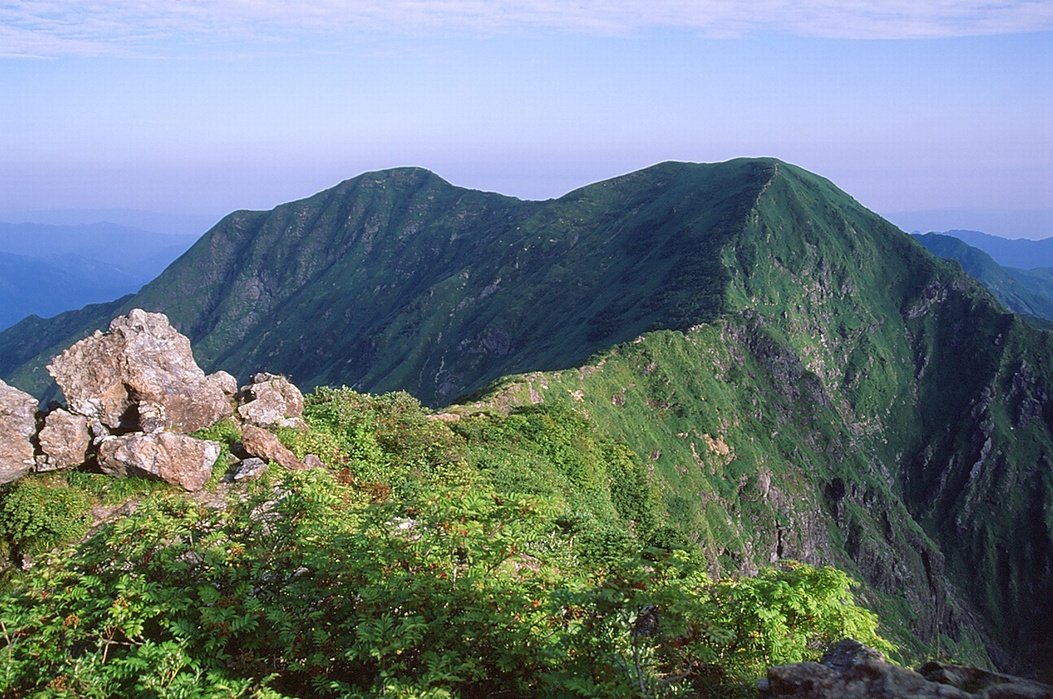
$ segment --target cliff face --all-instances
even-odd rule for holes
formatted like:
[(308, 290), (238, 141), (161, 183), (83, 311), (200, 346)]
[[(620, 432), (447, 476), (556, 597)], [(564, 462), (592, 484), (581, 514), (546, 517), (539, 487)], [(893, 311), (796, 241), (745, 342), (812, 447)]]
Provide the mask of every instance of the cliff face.
[(867, 582), (865, 596), (913, 642), (976, 652), (978, 631), (997, 660), (1053, 667), (1053, 651), (1043, 645), (1042, 614), (1053, 599), (1053, 512), (1051, 395), (1053, 350), (1050, 337), (1004, 312), (985, 289), (821, 178), (776, 160), (744, 160), (715, 165), (663, 164), (542, 203), (454, 188), (426, 171), (407, 169), (363, 175), (309, 199), (265, 212), (232, 213), (160, 277), (129, 300), (44, 321), (31, 319), (0, 335), (1, 375), (28, 388), (49, 356), (128, 306), (164, 311), (191, 340), (205, 370), (280, 371), (301, 385), (344, 384), (371, 391), (405, 389), (436, 406), (512, 373), (484, 399), (492, 405), (562, 399), (579, 404), (629, 441), (661, 481), (666, 514), (708, 553), (714, 569), (749, 570), (782, 557), (843, 564)]

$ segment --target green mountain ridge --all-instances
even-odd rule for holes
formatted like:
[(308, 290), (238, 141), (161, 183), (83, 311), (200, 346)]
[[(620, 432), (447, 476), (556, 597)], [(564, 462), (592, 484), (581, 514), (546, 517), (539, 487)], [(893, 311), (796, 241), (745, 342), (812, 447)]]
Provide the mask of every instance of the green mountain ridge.
[(1048, 674), (1053, 656), (1042, 625), (1053, 595), (1053, 468), (1052, 338), (1003, 310), (988, 290), (823, 179), (784, 162), (764, 158), (708, 165), (669, 163), (577, 190), (555, 201), (529, 202), (453, 187), (425, 170), (403, 169), (362, 175), (308, 199), (264, 212), (237, 212), (224, 219), (157, 279), (130, 298), (46, 320), (30, 318), (0, 335), (0, 376), (39, 396), (48, 379), (41, 366), (58, 350), (133, 307), (165, 312), (192, 341), (201, 366), (244, 375), (259, 370), (282, 372), (303, 386), (346, 384), (366, 391), (406, 390), (434, 407), (470, 392), (485, 405), (518, 405), (555, 400), (578, 406), (650, 464), (660, 486), (662, 513), (706, 554), (713, 569), (746, 574), (783, 557), (841, 565), (864, 579), (868, 604), (895, 624), (896, 639), (920, 649), (949, 646), (976, 658), (978, 635), (999, 666)]

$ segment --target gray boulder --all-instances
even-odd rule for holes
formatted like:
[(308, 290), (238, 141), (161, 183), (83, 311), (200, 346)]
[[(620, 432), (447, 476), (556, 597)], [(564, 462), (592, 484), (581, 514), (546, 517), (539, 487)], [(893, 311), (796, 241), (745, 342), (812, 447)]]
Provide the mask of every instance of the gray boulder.
[(59, 408), (52, 411), (45, 418), (45, 423), (38, 436), (38, 441), (42, 454), (37, 457), (37, 471), (47, 471), (70, 468), (84, 463), (87, 458), (87, 453), (92, 441), (87, 418)]
[(251, 383), (243, 387), (238, 394), (238, 415), (247, 423), (263, 427), (271, 427), (275, 426), (301, 428), (306, 426), (301, 417), (304, 406), (303, 396), (298, 388), (284, 377), (267, 373), (258, 373), (251, 377)]
[(212, 475), (212, 468), (220, 453), (220, 444), (213, 441), (201, 440), (173, 432), (157, 432), (149, 434), (141, 433), (103, 439), (98, 448), (98, 462), (101, 470), (114, 476), (134, 476), (158, 479), (191, 491), (200, 490)]
[(17, 480), (31, 471), (34, 465), (34, 449), (31, 439), (36, 431), (36, 420), (37, 400), (30, 395), (0, 380), (0, 484), (7, 483)]
[(1053, 688), (1019, 678), (945, 664), (931, 664), (924, 667), (921, 673), (887, 662), (881, 653), (852, 639), (844, 639), (830, 648), (819, 663), (805, 662), (769, 668), (766, 678), (758, 682), (761, 696), (770, 699), (1006, 699), (1053, 699)]
[(232, 412), (231, 399), (236, 381), (223, 371), (207, 377), (194, 360), (189, 340), (173, 328), (164, 314), (133, 309), (129, 314), (112, 320), (108, 333), (97, 332), (75, 344), (53, 360), (48, 369), (64, 393), (70, 410), (119, 432), (166, 428), (182, 432), (191, 432), (213, 424)]
[(269, 467), (267, 462), (260, 458), (256, 457), (250, 457), (239, 462), (228, 472), (227, 476), (230, 481), (237, 482), (246, 482), (258, 479), (267, 471)]

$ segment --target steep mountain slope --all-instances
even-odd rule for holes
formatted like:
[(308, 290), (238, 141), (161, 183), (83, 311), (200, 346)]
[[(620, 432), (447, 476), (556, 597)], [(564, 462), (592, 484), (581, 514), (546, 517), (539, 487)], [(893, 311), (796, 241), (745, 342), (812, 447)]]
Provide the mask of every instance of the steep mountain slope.
[(1053, 320), (1053, 268), (1021, 269), (999, 265), (989, 254), (953, 236), (934, 233), (922, 234), (914, 237), (931, 252), (945, 259), (953, 259), (960, 263), (965, 272), (982, 283), (1011, 311), (1048, 320)]
[(164, 311), (191, 340), (205, 369), (282, 371), (303, 385), (349, 383), (366, 390), (406, 389), (435, 406), (509, 373), (560, 370), (502, 384), (486, 403), (543, 401), (548, 391), (583, 406), (654, 464), (666, 511), (684, 534), (706, 548), (714, 567), (747, 571), (784, 556), (844, 564), (864, 578), (871, 603), (906, 627), (921, 644), (952, 642), (965, 653), (977, 628), (998, 662), (1053, 668), (1042, 622), (1053, 600), (1053, 392), (1053, 338), (1003, 311), (990, 292), (823, 179), (777, 160), (739, 160), (717, 165), (663, 164), (545, 202), (527, 202), (455, 188), (421, 169), (365, 174), (309, 199), (265, 212), (238, 212), (227, 217), (155, 281), (127, 300), (45, 321), (30, 319), (0, 335), (0, 376), (32, 389), (46, 378), (39, 367), (58, 349), (134, 306)]
[[(740, 263), (741, 294), (730, 294), (779, 325), (808, 368), (817, 374), (875, 468), (897, 483), (914, 518), (939, 542), (953, 579), (959, 581), (990, 622), (996, 637), (1016, 656), (1042, 657), (1042, 665), (1052, 665), (1039, 620), (1051, 610), (1050, 567), (1053, 562), (1050, 519), (1053, 442), (1050, 437), (1053, 337), (1000, 310), (987, 291), (944, 262), (934, 260), (910, 239), (856, 207), (831, 207), (838, 195), (830, 183), (781, 166), (788, 175), (776, 178), (757, 205), (757, 216), (734, 245)], [(743, 248), (765, 253), (743, 256)]]
[[(431, 405), (445, 402), (505, 374), (532, 369), (553, 369), (576, 365), (594, 352), (653, 328), (682, 327), (716, 317), (722, 309), (725, 274), (719, 260), (719, 246), (745, 214), (764, 173), (755, 163), (744, 161), (721, 166), (664, 165), (575, 192), (553, 202), (528, 202), (456, 188), (423, 170), (407, 169), (363, 175), (309, 199), (262, 213), (238, 212), (227, 217), (157, 279), (116, 310), (123, 313), (135, 306), (167, 313), (175, 326), (191, 338), (202, 366), (244, 373), (265, 367), (284, 372), (303, 385), (344, 383), (373, 390), (404, 388)], [(41, 367), (48, 357), (28, 354), (18, 327), (0, 338), (1, 374), (41, 390), (16, 369), (24, 362)], [(103, 316), (87, 319), (79, 331), (84, 335), (109, 320)], [(56, 336), (48, 352), (72, 338)]]

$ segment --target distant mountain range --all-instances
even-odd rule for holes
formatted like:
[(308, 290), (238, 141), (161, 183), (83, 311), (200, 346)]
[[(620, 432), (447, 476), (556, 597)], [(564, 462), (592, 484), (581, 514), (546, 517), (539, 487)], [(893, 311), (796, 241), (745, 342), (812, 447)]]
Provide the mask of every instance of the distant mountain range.
[(196, 236), (165, 235), (109, 223), (68, 226), (27, 223), (0, 223), (0, 329), (6, 328), (31, 314), (46, 317), (94, 303), (109, 301), (134, 292), (157, 275), (192, 244)]
[(73, 209), (18, 211), (0, 211), (0, 221), (15, 223), (30, 223), (54, 226), (75, 226), (92, 225), (102, 221), (119, 227), (136, 229), (181, 238), (191, 237), (195, 239), (219, 220), (220, 215), (170, 213), (132, 209), (112, 208), (98, 208), (96, 209)]
[(864, 582), (859, 597), (882, 615), (887, 633), (913, 653), (938, 648), (964, 658), (992, 657), (1000, 667), (1053, 675), (1053, 650), (1045, 624), (1053, 609), (1053, 336), (1006, 312), (988, 289), (817, 175), (773, 159), (742, 159), (719, 164), (668, 163), (579, 189), (553, 201), (532, 202), (454, 187), (426, 170), (407, 168), (363, 174), (307, 199), (262, 212), (232, 212), (135, 296), (49, 318), (28, 318), (0, 334), (0, 377), (42, 398), (50, 381), (43, 367), (57, 352), (134, 307), (164, 312), (191, 341), (205, 371), (283, 372), (301, 386), (344, 384), (368, 391), (406, 390), (433, 407), (457, 400), (480, 412), (556, 400), (583, 411), (646, 460), (662, 494), (662, 512), (713, 568), (743, 574), (783, 558), (836, 563)]
[(1053, 267), (1018, 268), (999, 264), (985, 249), (965, 243), (963, 237), (975, 240), (989, 249), (997, 249), (1002, 259), (1027, 259), (1026, 250), (1034, 250), (1036, 254), (1030, 258), (1035, 262), (1042, 262), (1042, 251), (1048, 250), (1053, 260), (1053, 239), (1038, 241), (1020, 240), (1008, 241), (980, 233), (961, 231), (950, 231), (945, 234), (930, 233), (914, 236), (930, 251), (943, 258), (957, 261), (965, 272), (982, 283), (1010, 310), (1016, 313), (1053, 322)]
[(1039, 240), (1021, 239), (1008, 239), (972, 230), (947, 230), (943, 235), (951, 236), (985, 252), (997, 263), (1004, 266), (1021, 269), (1053, 268), (1053, 237)]

